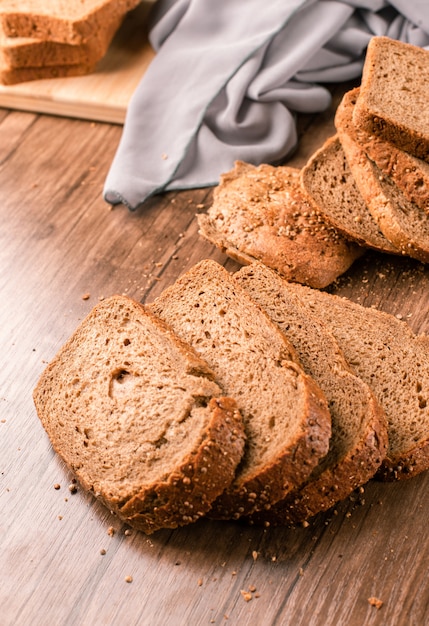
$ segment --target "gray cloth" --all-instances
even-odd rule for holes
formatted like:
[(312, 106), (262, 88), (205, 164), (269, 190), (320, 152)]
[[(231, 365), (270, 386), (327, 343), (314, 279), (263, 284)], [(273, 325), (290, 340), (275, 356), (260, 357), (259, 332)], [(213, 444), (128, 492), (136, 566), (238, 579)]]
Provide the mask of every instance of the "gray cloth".
[(157, 53), (130, 101), (120, 142), (105, 183), (104, 199), (111, 204), (123, 203), (133, 210), (151, 196), (164, 191), (211, 186), (217, 184), (220, 174), (232, 168), (234, 161), (239, 159), (255, 164), (281, 162), (297, 144), (296, 114), (320, 112), (330, 105), (330, 92), (321, 84), (360, 77), (366, 46), (373, 35), (385, 35), (421, 46), (429, 46), (429, 12), (427, 0), (299, 0), (218, 0), (212, 4), (207, 0), (157, 0), (150, 40)]

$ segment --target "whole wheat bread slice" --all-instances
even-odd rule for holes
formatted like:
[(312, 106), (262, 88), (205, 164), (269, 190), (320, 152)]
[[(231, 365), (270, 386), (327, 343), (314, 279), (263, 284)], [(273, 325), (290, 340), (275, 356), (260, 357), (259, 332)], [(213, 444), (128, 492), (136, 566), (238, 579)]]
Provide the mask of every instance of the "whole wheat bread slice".
[(213, 261), (205, 260), (193, 267), (160, 295), (150, 306), (151, 310), (162, 318), (208, 362), (226, 396), (233, 393), (245, 424), (247, 444), (244, 456), (233, 482), (212, 506), (209, 516), (215, 518), (236, 518), (264, 508), (267, 504), (276, 502), (303, 482), (328, 450), (331, 423), (326, 398), (312, 378), (304, 373), (291, 344), (268, 316), (237, 283), (223, 267)]
[(364, 64), (359, 97), (353, 113), (354, 124), (369, 133), (374, 134), (394, 144), (399, 148), (429, 162), (429, 51), (422, 48), (386, 37), (375, 37), (370, 40)]
[(327, 510), (337, 502), (347, 497), (356, 489), (374, 476), (385, 456), (387, 445), (387, 428), (385, 414), (369, 386), (352, 371), (334, 337), (321, 320), (310, 313), (284, 279), (261, 264), (253, 264), (235, 273), (234, 278), (267, 313), (292, 343), (306, 372), (317, 382), (328, 400), (332, 422), (332, 435), (328, 453), (315, 468), (303, 486), (287, 495), (285, 499), (253, 516), (253, 521), (275, 524), (297, 524), (320, 512)]
[(245, 265), (257, 259), (282, 274), (287, 279), (319, 288), (326, 287), (347, 270), (356, 258), (363, 254), (364, 250), (343, 236), (325, 220), (309, 202), (302, 190), (300, 182), (300, 170), (286, 166), (275, 167), (265, 164), (256, 167), (238, 160), (233, 170), (222, 175), (219, 186), (215, 188), (213, 203), (206, 214), (197, 215), (201, 234), (232, 258)]
[(409, 201), (414, 203), (422, 209), (429, 213), (429, 163), (422, 160), (398, 148), (393, 144), (384, 140), (357, 127), (353, 122), (353, 111), (359, 95), (359, 88), (355, 88), (344, 95), (337, 109), (335, 117), (335, 125), (341, 141), (345, 134), (350, 136), (376, 165), (380, 170), (382, 175), (391, 179)]
[(7, 37), (30, 37), (72, 44), (79, 44), (87, 42), (92, 38), (96, 37), (99, 30), (104, 30), (109, 23), (116, 21), (138, 5), (141, 0), (82, 0), (78, 2), (66, 0), (3, 0), (0, 4), (0, 29)]
[(349, 166), (339, 137), (336, 135), (327, 139), (320, 149), (313, 154), (301, 171), (301, 183), (311, 202), (336, 229), (362, 246), (393, 254), (399, 254), (399, 250), (384, 236), (373, 216), (366, 205), (358, 188)]
[(425, 336), (416, 336), (407, 324), (391, 315), (371, 308), (367, 308), (346, 299), (299, 285), (290, 286), (312, 314), (319, 318), (328, 326), (353, 369), (373, 390), (386, 415), (388, 430), (388, 447), (386, 457), (377, 475), (386, 480), (410, 478), (429, 467), (429, 338)]
[(93, 66), (105, 55), (114, 35), (121, 25), (122, 17), (117, 17), (101, 28), (85, 43), (75, 45), (31, 37), (6, 37), (0, 30), (0, 64), (3, 70), (7, 70), (53, 66), (78, 65)]
[(34, 392), (34, 399), (38, 414), (55, 450), (73, 470), (82, 485), (100, 499), (125, 522), (147, 533), (166, 527), (172, 528), (192, 522), (208, 511), (212, 502), (231, 481), (244, 449), (243, 423), (234, 401), (224, 397), (209, 367), (162, 322), (137, 303), (123, 296), (114, 296), (97, 305), (80, 325), (43, 373)]
[(402, 253), (424, 262), (429, 262), (429, 214), (414, 203), (409, 201), (391, 177), (384, 175), (378, 167), (369, 157), (357, 138), (353, 128), (352, 116), (354, 95), (347, 94), (337, 110), (335, 120), (340, 140), (350, 168), (358, 188), (368, 208), (377, 222), (381, 231)]

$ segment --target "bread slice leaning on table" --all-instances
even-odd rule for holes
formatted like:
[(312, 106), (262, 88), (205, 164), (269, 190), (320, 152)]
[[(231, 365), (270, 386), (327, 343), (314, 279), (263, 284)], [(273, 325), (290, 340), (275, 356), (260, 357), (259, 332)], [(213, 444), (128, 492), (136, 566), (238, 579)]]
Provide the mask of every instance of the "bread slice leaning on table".
[[(353, 120), (353, 111), (359, 98), (356, 90), (345, 94), (336, 112), (335, 121), (339, 138), (353, 176), (366, 205), (386, 238), (390, 240), (403, 254), (417, 259), (425, 263), (429, 262), (429, 213), (415, 203), (409, 200), (393, 178), (384, 174), (374, 161), (369, 157), (365, 149), (359, 141)], [(366, 146), (371, 144), (367, 141)]]
[(318, 513), (327, 510), (337, 502), (347, 497), (358, 487), (370, 480), (377, 471), (385, 457), (387, 446), (387, 427), (384, 412), (369, 385), (356, 375), (347, 362), (332, 333), (323, 323), (322, 319), (311, 314), (284, 279), (261, 264), (255, 263), (236, 272), (233, 277), (268, 314), (292, 343), (306, 372), (313, 377), (325, 394), (330, 408), (332, 423), (332, 434), (328, 454), (320, 461), (304, 484), (268, 509), (254, 515), (251, 520), (258, 523), (293, 524), (301, 522)]
[(247, 439), (246, 449), (234, 481), (216, 501), (208, 515), (217, 519), (237, 518), (275, 503), (304, 482), (328, 450), (331, 431), (331, 418), (325, 396), (313, 379), (304, 372), (292, 345), (280, 330), (221, 265), (206, 259), (193, 267), (168, 288), (149, 306), (152, 311), (166, 321), (181, 338), (191, 345), (212, 369), (225, 395), (233, 395), (244, 420)]
[(390, 179), (404, 195), (408, 201), (415, 203), (419, 207), (429, 214), (429, 163), (420, 159), (373, 134), (367, 132), (356, 126), (353, 121), (353, 112), (361, 89), (356, 88), (345, 93), (337, 109), (335, 117), (335, 125), (344, 147), (346, 147), (345, 142), (341, 139), (350, 137), (379, 169), (381, 175)]
[(400, 254), (399, 250), (385, 237), (367, 206), (356, 184), (338, 135), (334, 135), (326, 140), (324, 144), (309, 159), (301, 171), (301, 184), (310, 201), (338, 231), (356, 242), (361, 246), (392, 254)]
[(429, 96), (429, 51), (420, 47), (385, 37), (372, 37), (368, 46), (363, 70), (359, 97), (352, 115), (355, 126), (392, 143), (399, 148), (425, 161), (429, 161), (429, 110), (428, 106)]
[(386, 456), (377, 474), (378, 478), (389, 480), (410, 478), (429, 468), (429, 339), (426, 335), (416, 336), (406, 323), (387, 313), (364, 307), (347, 299), (292, 283), (290, 287), (308, 311), (323, 322), (333, 334), (350, 366), (372, 389), (386, 416), (388, 433), (388, 445)]
[(237, 160), (233, 169), (221, 176), (219, 185), (214, 190), (213, 202), (207, 213), (198, 215), (200, 234), (232, 258), (245, 265), (255, 261), (260, 261), (282, 274), (285, 278), (318, 288), (326, 287), (347, 270), (357, 258), (363, 254), (364, 249), (345, 237), (326, 220), (315, 207), (310, 204), (301, 187), (300, 180), (300, 170), (286, 166), (273, 166), (266, 164), (256, 166)]
[(208, 511), (213, 501), (231, 482), (243, 453), (245, 439), (242, 419), (234, 401), (224, 396), (208, 366), (161, 321), (128, 297), (114, 296), (97, 305), (58, 353), (43, 373), (34, 392), (35, 407), (55, 450), (75, 473), (82, 486), (98, 498), (124, 522), (149, 534), (161, 528), (174, 528), (195, 521)]

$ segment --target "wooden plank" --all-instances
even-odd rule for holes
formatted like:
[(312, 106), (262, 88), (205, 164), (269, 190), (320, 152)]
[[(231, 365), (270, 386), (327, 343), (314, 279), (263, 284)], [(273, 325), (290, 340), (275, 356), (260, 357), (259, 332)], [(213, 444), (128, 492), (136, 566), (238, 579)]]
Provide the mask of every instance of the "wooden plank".
[[(150, 537), (130, 530), (88, 494), (79, 489), (74, 495), (69, 490), (73, 475), (55, 455), (34, 411), (31, 394), (41, 370), (99, 298), (121, 292), (147, 302), (201, 258), (214, 258), (232, 270), (238, 267), (199, 236), (195, 215), (210, 205), (212, 189), (170, 193), (151, 199), (133, 214), (123, 207), (112, 209), (101, 198), (103, 183), (120, 138), (120, 126), (15, 112), (0, 117), (0, 352), (2, 360), (0, 403), (0, 595), (2, 626), (72, 626), (135, 626), (243, 625), (352, 626), (417, 625), (429, 623), (429, 589), (426, 582), (429, 547), (427, 532), (429, 474), (425, 473), (409, 481), (387, 485), (372, 481), (362, 491), (316, 518), (307, 528), (257, 528), (239, 523), (203, 521), (182, 529), (161, 531)], [(368, 306), (374, 305), (407, 319), (416, 332), (428, 331), (429, 268), (411, 260), (368, 252), (330, 289)], [(290, 163), (303, 162), (332, 130), (332, 113), (303, 119), (303, 140)], [(380, 610), (368, 602), (372, 596), (384, 602)], [(250, 592), (251, 601), (246, 601), (241, 591)]]
[(123, 123), (130, 98), (155, 54), (147, 39), (147, 17), (153, 0), (146, 0), (133, 11), (128, 14), (105, 56), (99, 63), (93, 73), (83, 76), (37, 80), (9, 86), (0, 85), (0, 107), (86, 119), (121, 124)]

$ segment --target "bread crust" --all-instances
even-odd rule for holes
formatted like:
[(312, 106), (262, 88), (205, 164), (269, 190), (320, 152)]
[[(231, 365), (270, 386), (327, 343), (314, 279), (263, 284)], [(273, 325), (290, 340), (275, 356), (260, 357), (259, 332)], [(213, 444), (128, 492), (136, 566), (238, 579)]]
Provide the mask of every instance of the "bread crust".
[(65, 0), (3, 0), (0, 7), (0, 28), (7, 37), (28, 37), (72, 44), (82, 44), (97, 36), (97, 31), (104, 28), (111, 21), (115, 21), (118, 17), (123, 16), (138, 5), (141, 0), (82, 0), (78, 3)]
[(428, 436), (429, 420), (429, 369), (426, 364), (429, 347), (429, 337), (415, 335), (406, 323), (387, 313), (362, 306), (345, 298), (314, 290), (298, 285), (292, 285), (293, 289), (314, 314), (321, 317), (334, 335), (355, 372), (371, 386), (378, 401), (385, 411), (388, 429), (388, 447), (386, 456), (375, 477), (385, 480), (397, 480), (408, 479), (429, 468), (429, 440)]
[[(252, 516), (251, 522), (261, 524), (297, 524), (322, 511), (326, 510), (373, 477), (385, 457), (387, 446), (387, 428), (385, 414), (369, 386), (356, 376), (345, 359), (336, 341), (322, 320), (316, 319), (302, 304), (286, 282), (282, 278), (260, 264), (254, 264), (235, 273), (234, 277), (267, 312), (291, 341), (297, 351), (307, 373), (313, 377), (325, 393), (330, 407), (332, 420), (332, 435), (329, 453), (322, 459), (302, 486), (289, 494), (281, 501)], [(327, 364), (320, 369), (319, 360)], [(348, 400), (344, 405), (346, 395)]]
[(353, 111), (359, 96), (359, 89), (358, 87), (346, 93), (337, 109), (335, 117), (335, 126), (341, 138), (344, 132), (351, 136), (360, 146), (381, 171), (383, 175), (391, 178), (394, 183), (398, 186), (409, 201), (413, 202), (422, 209), (429, 213), (429, 164), (398, 148), (393, 144), (383, 140), (374, 134), (370, 134), (356, 126), (353, 122)]
[[(423, 160), (429, 162), (429, 134), (427, 130), (428, 118), (426, 111), (429, 98), (429, 52), (417, 46), (383, 37), (373, 37), (369, 43), (363, 71), (359, 98), (353, 113), (353, 119), (356, 126), (389, 142)], [(415, 116), (412, 121), (408, 114), (410, 110), (421, 112), (421, 116)], [(397, 89), (395, 96), (390, 92), (392, 83)]]
[(386, 238), (404, 254), (426, 263), (429, 261), (429, 215), (415, 204), (410, 202), (396, 185), (392, 179), (384, 175), (374, 162), (369, 158), (364, 148), (359, 141), (354, 128), (352, 115), (359, 99), (354, 92), (345, 95), (337, 110), (335, 120), (339, 137), (349, 165), (357, 186), (367, 206)]
[(174, 528), (194, 521), (209, 511), (212, 502), (234, 478), (235, 470), (243, 454), (245, 438), (241, 416), (234, 400), (223, 395), (206, 363), (165, 324), (137, 303), (123, 296), (113, 296), (94, 307), (42, 374), (34, 392), (34, 400), (37, 412), (55, 450), (72, 470), (83, 487), (91, 492), (126, 523), (149, 534), (160, 528)]
[[(208, 362), (226, 395), (233, 393), (243, 417), (248, 442), (235, 479), (214, 503), (208, 516), (218, 519), (238, 518), (279, 500), (288, 492), (303, 482), (328, 449), (331, 430), (331, 419), (325, 396), (313, 380), (304, 373), (291, 344), (260, 307), (255, 304), (222, 266), (212, 260), (204, 260), (189, 270), (149, 305), (152, 311), (163, 319)], [(264, 456), (253, 461), (252, 450), (264, 451)], [(269, 373), (269, 383), (265, 378), (260, 382), (261, 370)]]
[[(337, 134), (326, 140), (322, 147), (313, 154), (301, 171), (301, 181), (303, 188), (307, 193), (310, 201), (336, 229), (362, 246), (391, 254), (400, 254), (399, 250), (382, 233), (376, 221), (366, 205), (358, 189), (344, 153), (343, 147)], [(339, 199), (337, 194), (341, 188), (345, 189)]]
[(274, 269), (288, 279), (319, 288), (326, 287), (347, 270), (355, 260), (363, 254), (364, 250), (334, 229), (309, 202), (301, 187), (299, 169), (286, 166), (273, 166), (266, 164), (255, 166), (237, 160), (233, 169), (221, 176), (219, 186), (215, 189), (213, 203), (207, 214), (198, 215), (200, 234), (232, 258), (245, 265), (257, 260)]

